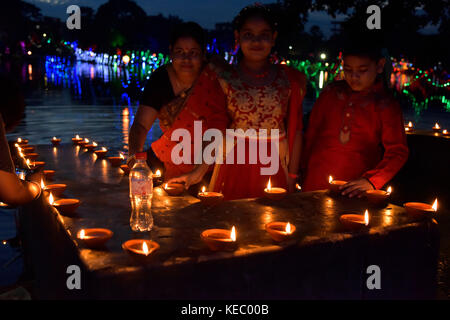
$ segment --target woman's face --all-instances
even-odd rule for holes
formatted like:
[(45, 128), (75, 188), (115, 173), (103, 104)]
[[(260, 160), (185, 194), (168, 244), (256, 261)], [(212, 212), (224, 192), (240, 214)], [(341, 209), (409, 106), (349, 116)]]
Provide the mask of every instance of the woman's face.
[(184, 37), (178, 39), (175, 43), (170, 49), (173, 69), (174, 68), (176, 73), (180, 75), (190, 76), (194, 76), (199, 74), (202, 67), (203, 62), (204, 58), (204, 53), (202, 49), (198, 43), (192, 38), (188, 37)]
[(377, 62), (367, 57), (363, 57), (350, 55), (344, 57), (344, 77), (346, 81), (353, 91), (363, 91), (370, 88), (374, 84), (376, 80), (377, 74), (382, 73), (383, 71), (385, 60), (381, 59)]
[(255, 17), (247, 20), (239, 31), (235, 31), (235, 38), (238, 42), (245, 58), (251, 61), (261, 61), (267, 59), (270, 54), (275, 42), (277, 35), (277, 31), (274, 32), (268, 23), (263, 19), (259, 17)]

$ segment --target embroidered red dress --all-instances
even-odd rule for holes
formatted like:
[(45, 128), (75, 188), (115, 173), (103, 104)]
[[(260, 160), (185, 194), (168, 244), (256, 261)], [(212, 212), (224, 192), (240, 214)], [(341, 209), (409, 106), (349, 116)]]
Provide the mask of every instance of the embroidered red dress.
[[(279, 129), (279, 143), (280, 147), (278, 160), (278, 171), (273, 175), (262, 175), (260, 169), (270, 167), (267, 163), (263, 164), (258, 156), (255, 164), (250, 164), (250, 140), (255, 138), (245, 138), (245, 163), (241, 164), (237, 163), (237, 145), (233, 147), (235, 161), (232, 165), (225, 159), (223, 164), (216, 164), (215, 172), (211, 184), (211, 189), (218, 192), (222, 192), (226, 200), (245, 198), (260, 197), (264, 195), (263, 191), (267, 184), (269, 176), (273, 187), (280, 187), (287, 188), (287, 168), (289, 156), (292, 152), (292, 148), (296, 131), (302, 131), (302, 101), (305, 94), (306, 83), (305, 76), (296, 70), (285, 66), (273, 65), (273, 76), (263, 85), (250, 84), (243, 79), (237, 68), (233, 68), (231, 71), (222, 73), (218, 79), (227, 97), (227, 109), (232, 122), (227, 128), (247, 130), (252, 129), (266, 129), (269, 137), (272, 129)], [(264, 139), (268, 149), (270, 155), (271, 139)], [(256, 137), (259, 143), (262, 137)]]
[(370, 89), (364, 92), (353, 92), (345, 81), (341, 80), (328, 85), (320, 95), (312, 110), (305, 138), (302, 160), (302, 166), (306, 172), (302, 187), (304, 191), (310, 191), (328, 188), (328, 181), (330, 174), (334, 179), (347, 181), (363, 177), (367, 178), (375, 188), (379, 189), (395, 176), (407, 160), (409, 151), (407, 145), (402, 113), (400, 106), (393, 96), (386, 91), (381, 81), (377, 81)]

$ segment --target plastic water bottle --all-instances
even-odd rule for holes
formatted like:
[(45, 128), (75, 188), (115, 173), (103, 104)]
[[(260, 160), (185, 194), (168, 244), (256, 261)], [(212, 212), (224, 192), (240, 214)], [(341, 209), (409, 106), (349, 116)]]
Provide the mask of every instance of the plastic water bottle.
[(130, 220), (130, 226), (133, 231), (150, 231), (153, 226), (153, 217), (151, 211), (153, 192), (153, 187), (152, 172), (146, 162), (147, 155), (144, 151), (136, 154), (136, 162), (132, 168), (129, 175), (130, 187), (130, 198), (132, 209)]

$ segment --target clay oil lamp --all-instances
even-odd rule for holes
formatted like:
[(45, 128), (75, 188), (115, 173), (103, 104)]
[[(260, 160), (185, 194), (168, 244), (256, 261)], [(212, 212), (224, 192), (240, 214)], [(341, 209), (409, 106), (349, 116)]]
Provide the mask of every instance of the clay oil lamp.
[(434, 127), (432, 128), (434, 132), (438, 133), (439, 131), (440, 133), (441, 128), (437, 122), (436, 122)]
[(30, 170), (36, 170), (44, 166), (45, 164), (45, 162), (43, 161), (37, 161), (29, 162), (29, 159), (27, 159), (27, 163)]
[(77, 233), (77, 237), (81, 243), (88, 247), (93, 248), (103, 247), (110, 238), (111, 240), (113, 233), (111, 230), (103, 228), (89, 228), (87, 229), (82, 229)]
[(340, 221), (346, 230), (353, 231), (357, 231), (366, 228), (369, 224), (369, 215), (368, 210), (366, 210), (364, 215), (350, 214), (345, 214), (340, 216)]
[(329, 188), (332, 193), (336, 194), (340, 194), (340, 190), (339, 187), (344, 185), (348, 182), (340, 180), (334, 180), (332, 176), (329, 176)]
[(414, 130), (413, 125), (413, 124), (410, 120), (408, 124), (408, 125), (405, 126), (405, 131), (408, 132), (412, 132)]
[(296, 227), (288, 222), (271, 222), (267, 224), (266, 223), (265, 228), (266, 230), (274, 241), (283, 241), (289, 239), (295, 231)]
[(53, 184), (45, 185), (42, 179), (41, 180), (41, 186), (42, 190), (46, 191), (53, 194), (56, 197), (60, 197), (65, 190), (66, 190), (67, 186), (66, 184)]
[(229, 250), (234, 250), (236, 247), (236, 231), (234, 225), (231, 230), (221, 229), (207, 229), (201, 233), (201, 238), (207, 245), (210, 249), (214, 251)]
[(207, 192), (205, 186), (203, 186), (201, 192), (198, 193), (198, 198), (201, 200), (202, 204), (209, 206), (215, 205), (221, 202), (222, 201), (224, 197), (222, 193), (214, 192)]
[(23, 147), (21, 147), (21, 151), (25, 154), (33, 153), (35, 149), (35, 147), (33, 146), (28, 146), (30, 145)]
[(432, 217), (433, 213), (437, 212), (438, 202), (437, 198), (436, 200), (435, 198), (435, 202), (431, 205), (424, 203), (414, 202), (410, 202), (406, 203), (403, 205), (409, 215), (414, 218), (423, 218)]
[(160, 248), (159, 244), (151, 240), (141, 239), (132, 239), (123, 243), (122, 246), (123, 250), (127, 251), (135, 257), (142, 258), (146, 258), (151, 256), (153, 252), (154, 252)]
[(444, 129), (442, 132), (443, 135), (446, 136), (450, 136), (450, 134), (447, 129)]
[(60, 144), (61, 140), (60, 138), (53, 137), (51, 140), (52, 145), (54, 146), (58, 146)]
[(82, 140), (83, 142), (83, 138), (82, 138), (78, 135), (75, 136), (77, 137), (72, 138), (72, 141), (74, 145), (78, 145)]
[(264, 190), (264, 193), (266, 197), (272, 200), (280, 200), (284, 198), (287, 193), (286, 189), (282, 188), (274, 187), (271, 186), (271, 182), (270, 177), (267, 186)]
[(388, 187), (387, 191), (381, 190), (369, 190), (365, 192), (365, 195), (368, 201), (372, 204), (376, 206), (386, 205), (390, 196), (392, 192), (392, 188)]
[(118, 167), (123, 163), (121, 162), (125, 159), (124, 157), (121, 153), (119, 157), (107, 157), (107, 159), (113, 167)]
[(55, 172), (54, 170), (43, 170), (43, 173), (46, 180), (52, 180), (54, 176)]
[(164, 186), (164, 189), (168, 195), (173, 196), (178, 196), (182, 194), (184, 192), (185, 188), (184, 184), (179, 183), (175, 183), (167, 184), (167, 182)]
[(85, 138), (85, 139), (78, 142), (78, 145), (82, 146), (80, 147), (85, 147), (90, 142), (89, 139)]
[(27, 153), (29, 154), (25, 154), (25, 159), (29, 159), (31, 161), (35, 161), (39, 156), (39, 154), (35, 153)]
[(89, 151), (93, 151), (98, 145), (95, 141), (91, 144), (87, 144), (83, 146)]
[(105, 147), (101, 147), (103, 148), (99, 150), (95, 150), (94, 153), (100, 158), (104, 158), (106, 154), (108, 151)]
[(154, 173), (152, 177), (153, 179), (153, 183), (155, 186), (159, 185), (163, 182), (162, 177), (161, 170), (157, 169), (155, 173)]
[(128, 175), (130, 173), (130, 169), (128, 165), (126, 164), (122, 164), (124, 165), (120, 165), (120, 168), (125, 175)]
[(54, 200), (52, 193), (50, 193), (49, 200), (50, 205), (51, 205), (59, 211), (62, 215), (69, 216), (69, 217), (74, 215), (75, 210), (79, 207), (80, 203), (81, 202), (77, 199), (64, 199)]
[(7, 208), (10, 206), (8, 204), (1, 202), (0, 203), (0, 208)]
[(20, 146), (24, 146), (28, 144), (29, 141), (27, 139), (23, 139), (19, 138), (18, 137), (17, 142)]

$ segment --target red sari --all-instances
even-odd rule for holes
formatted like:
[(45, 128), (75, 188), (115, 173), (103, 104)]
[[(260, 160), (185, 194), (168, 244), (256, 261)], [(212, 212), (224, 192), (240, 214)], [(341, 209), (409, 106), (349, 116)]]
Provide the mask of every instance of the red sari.
[[(220, 130), (224, 130), (228, 122), (228, 118), (225, 107), (226, 99), (218, 81), (217, 75), (210, 65), (207, 64), (192, 89), (179, 107), (176, 105), (180, 101), (174, 101), (163, 107), (159, 114), (160, 124), (163, 134), (157, 141), (153, 142), (151, 146), (158, 159), (164, 163), (166, 180), (191, 172), (194, 168), (194, 158), (197, 156), (194, 151), (194, 121), (202, 121), (202, 135), (208, 128), (216, 128)], [(171, 156), (172, 150), (178, 143), (178, 141), (171, 141), (172, 132), (177, 129), (185, 129), (189, 131), (192, 140), (191, 157), (190, 164), (174, 164)]]
[[(287, 170), (289, 154), (292, 154), (292, 149), (296, 132), (302, 130), (302, 101), (306, 91), (306, 82), (304, 74), (286, 66), (277, 65), (277, 72), (275, 78), (267, 85), (257, 86), (246, 83), (239, 75), (236, 68), (220, 77), (220, 82), (227, 97), (227, 107), (231, 120), (230, 129), (268, 129), (278, 129), (280, 133), (279, 143), (280, 149), (278, 160), (278, 171), (272, 176), (262, 175), (260, 169), (270, 165), (261, 163), (258, 156), (256, 164), (249, 164), (249, 140), (254, 138), (246, 138), (245, 150), (246, 158), (244, 164), (233, 163), (229, 164), (225, 163), (216, 165), (215, 172), (212, 179), (210, 189), (224, 194), (224, 198), (228, 200), (246, 198), (261, 197), (270, 177), (272, 186), (287, 188)], [(262, 139), (267, 144), (270, 155), (270, 139)], [(238, 153), (236, 144), (234, 150), (234, 156)], [(258, 142), (263, 138), (257, 136)]]
[(408, 156), (408, 150), (401, 108), (397, 101), (386, 91), (381, 81), (377, 81), (370, 89), (364, 92), (353, 92), (346, 82), (342, 80), (328, 85), (320, 95), (312, 110), (304, 144), (302, 166), (305, 170), (305, 177), (302, 187), (304, 191), (327, 189), (329, 176), (334, 179), (348, 181), (364, 177), (368, 179), (376, 189), (380, 189), (399, 171), (406, 161)]

